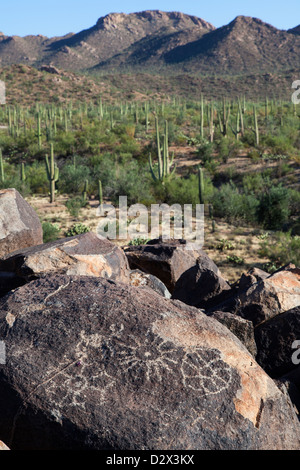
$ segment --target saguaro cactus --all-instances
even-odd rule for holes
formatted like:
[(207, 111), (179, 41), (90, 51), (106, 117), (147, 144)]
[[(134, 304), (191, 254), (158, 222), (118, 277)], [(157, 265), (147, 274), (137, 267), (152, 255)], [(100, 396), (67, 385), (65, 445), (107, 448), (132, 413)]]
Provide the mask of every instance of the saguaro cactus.
[(42, 147), (42, 141), (41, 124), (41, 119), (40, 112), (38, 112), (37, 117), (37, 129), (38, 145), (39, 149), (43, 148)]
[(254, 128), (250, 129), (254, 132), (256, 141), (256, 144), (258, 147), (260, 142), (259, 137), (259, 132), (257, 116), (256, 108), (254, 105), (253, 109), (254, 127)]
[(204, 180), (202, 167), (201, 169), (199, 166), (198, 171), (198, 180), (199, 198), (200, 204), (204, 204)]
[(84, 202), (88, 201), (87, 200), (88, 184), (88, 180), (86, 179), (84, 184), (83, 195), (82, 193), (83, 197)]
[(104, 205), (103, 204), (103, 197), (102, 184), (101, 180), (98, 180), (98, 197), (100, 206)]
[(25, 165), (23, 161), (21, 164), (20, 174), (20, 178), (22, 182), (25, 182), (26, 178), (25, 167)]
[(168, 138), (168, 123), (169, 122), (165, 121), (165, 133), (163, 136), (163, 144), (161, 149), (160, 138), (158, 123), (158, 119), (156, 115), (155, 119), (156, 131), (156, 142), (158, 158), (158, 174), (156, 175), (153, 167), (151, 154), (149, 154), (149, 163), (150, 169), (152, 176), (155, 181), (164, 181), (168, 177), (172, 176), (174, 173), (176, 168), (175, 166), (171, 172), (171, 167), (173, 163), (174, 157), (174, 152), (171, 159), (169, 155)]
[(218, 113), (219, 122), (220, 130), (224, 137), (227, 137), (228, 124), (230, 115), (230, 106), (226, 106), (226, 102), (224, 97), (223, 100), (223, 109), (222, 118), (220, 113)]
[(3, 183), (5, 179), (4, 172), (3, 158), (2, 154), (2, 150), (0, 147), (0, 179), (2, 183)]
[(55, 199), (55, 184), (58, 180), (59, 176), (59, 169), (56, 164), (54, 160), (54, 151), (53, 144), (50, 144), (50, 163), (49, 160), (48, 155), (45, 156), (46, 168), (48, 178), (50, 186), (50, 203), (53, 203)]

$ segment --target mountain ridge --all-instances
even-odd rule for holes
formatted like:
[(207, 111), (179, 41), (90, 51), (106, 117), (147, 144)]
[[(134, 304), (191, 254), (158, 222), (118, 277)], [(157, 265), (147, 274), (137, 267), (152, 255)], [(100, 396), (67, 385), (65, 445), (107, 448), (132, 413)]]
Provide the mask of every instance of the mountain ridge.
[(138, 72), (145, 71), (157, 73), (184, 73), (220, 75), (227, 74), (232, 75), (247, 74), (255, 72), (268, 73), (293, 69), (300, 67), (300, 25), (287, 31), (281, 30), (259, 19), (240, 15), (226, 25), (218, 28), (198, 17), (175, 11), (169, 12), (158, 10), (147, 10), (134, 13), (111, 13), (99, 18), (93, 26), (76, 33), (69, 33), (63, 36), (50, 38), (42, 35), (10, 36), (0, 33), (0, 65), (24, 64), (39, 68), (43, 65), (51, 65), (67, 71), (102, 73), (121, 71)]

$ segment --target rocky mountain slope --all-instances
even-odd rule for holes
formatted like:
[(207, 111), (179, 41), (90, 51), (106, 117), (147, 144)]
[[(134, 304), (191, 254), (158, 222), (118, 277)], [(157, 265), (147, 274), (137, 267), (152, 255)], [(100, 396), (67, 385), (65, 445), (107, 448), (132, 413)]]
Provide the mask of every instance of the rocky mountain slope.
[(0, 32), (0, 62), (2, 66), (21, 63), (38, 67), (44, 64), (51, 64), (64, 70), (101, 72), (106, 71), (139, 71), (189, 73), (216, 75), (227, 73), (233, 75), (247, 74), (255, 72), (276, 72), (297, 68), (299, 64), (300, 50), (299, 26), (288, 31), (282, 31), (255, 18), (239, 16), (227, 25), (217, 29), (209, 23), (197, 17), (177, 12), (164, 12), (157, 10), (129, 14), (113, 13), (99, 19), (94, 26), (75, 34), (70, 33), (62, 37), (47, 38), (43, 36), (9, 37)]

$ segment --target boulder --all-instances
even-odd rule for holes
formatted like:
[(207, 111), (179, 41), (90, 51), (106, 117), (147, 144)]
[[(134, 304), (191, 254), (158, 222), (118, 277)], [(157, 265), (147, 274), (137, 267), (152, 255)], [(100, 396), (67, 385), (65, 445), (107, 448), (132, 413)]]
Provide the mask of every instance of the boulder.
[(242, 318), (237, 315), (232, 314), (228, 312), (218, 311), (210, 313), (209, 312), (209, 316), (219, 321), (229, 329), (245, 346), (251, 354), (256, 358), (257, 350), (254, 334), (254, 328), (252, 322), (246, 320)]
[[(279, 379), (275, 380), (275, 382), (282, 391), (288, 395), (294, 407), (299, 420), (300, 422), (300, 386), (299, 382), (300, 374), (300, 367), (299, 367), (291, 373), (287, 374)], [(297, 375), (299, 377), (296, 377), (296, 373)]]
[(18, 249), (22, 249), (43, 243), (43, 235), (42, 226), (38, 217), (38, 216), (34, 210), (15, 189), (2, 189), (0, 192), (0, 258)]
[(195, 265), (196, 259), (202, 254), (202, 250), (195, 250), (187, 249), (186, 240), (170, 240), (164, 241), (160, 239), (151, 240), (144, 245), (126, 247), (125, 251), (131, 270), (138, 269), (146, 273), (154, 275), (162, 281), (172, 295), (175, 284), (183, 272)]
[(239, 303), (238, 313), (243, 317), (253, 322), (255, 326), (275, 316), (300, 305), (300, 269), (290, 265), (259, 281), (238, 295)]
[(263, 280), (270, 276), (270, 274), (256, 267), (250, 269), (247, 273), (243, 273), (240, 279), (239, 284), (239, 291), (244, 291), (245, 289), (249, 289), (250, 287), (258, 282)]
[(172, 298), (179, 300), (189, 305), (204, 309), (212, 308), (212, 306), (218, 304), (233, 294), (230, 286), (227, 281), (223, 278), (218, 268), (212, 260), (203, 252), (196, 260), (196, 264), (187, 270), (180, 276), (175, 285)]
[(0, 260), (0, 288), (2, 275), (2, 295), (14, 288), (24, 284), (38, 277), (52, 273), (63, 273), (69, 275), (98, 276), (120, 281), (128, 284), (130, 280), (130, 272), (126, 256), (121, 248), (104, 238), (99, 238), (94, 232), (89, 232), (80, 235), (58, 240), (33, 247), (16, 251)]
[(166, 287), (157, 277), (150, 274), (147, 274), (137, 269), (135, 270), (131, 270), (130, 273), (130, 284), (133, 286), (138, 286), (142, 287), (145, 286), (150, 288), (161, 295), (166, 298), (171, 298), (171, 294), (170, 293)]
[[(300, 306), (276, 316), (261, 324), (255, 328), (255, 337), (258, 353), (256, 359), (261, 366), (272, 378), (279, 378), (287, 374), (298, 367), (300, 360), (300, 350), (298, 355), (299, 361), (297, 365), (297, 352), (300, 348)], [(293, 347), (295, 341), (299, 341), (298, 348)]]
[(224, 325), (195, 308), (173, 300), (165, 299), (151, 289), (126, 285), (102, 278), (59, 275), (49, 275), (20, 287), (0, 300), (0, 339), (5, 340), (7, 354), (6, 363), (0, 367), (0, 435), (12, 450), (62, 449), (81, 450), (260, 450), (300, 450), (299, 423), (293, 407), (288, 399), (256, 362), (246, 348)]

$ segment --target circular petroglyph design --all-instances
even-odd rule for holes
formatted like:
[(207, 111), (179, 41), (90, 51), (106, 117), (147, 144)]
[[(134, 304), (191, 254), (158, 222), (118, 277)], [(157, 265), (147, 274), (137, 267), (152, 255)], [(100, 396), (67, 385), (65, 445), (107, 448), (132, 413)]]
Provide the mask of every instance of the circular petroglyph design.
[(220, 355), (218, 351), (204, 349), (197, 347), (186, 353), (183, 359), (181, 369), (185, 386), (198, 392), (202, 395), (208, 395), (220, 393), (228, 388), (232, 380), (232, 370), (224, 361), (220, 360)]
[(180, 382), (188, 389), (195, 391), (198, 397), (206, 395), (221, 393), (229, 387), (232, 380), (232, 370), (225, 362), (221, 360), (219, 351), (198, 347), (185, 348), (175, 345), (172, 341), (164, 339), (148, 329), (144, 335), (131, 333), (126, 335), (121, 327), (119, 331), (115, 331), (103, 344), (103, 357), (106, 363), (106, 369), (111, 376), (120, 375), (127, 381), (141, 384), (147, 381), (154, 383), (168, 382), (169, 378), (173, 382)]
[(166, 374), (174, 374), (180, 365), (183, 356), (183, 352), (179, 350), (170, 341), (166, 341), (159, 337), (148, 329), (144, 337), (140, 335), (128, 334), (123, 338), (119, 335), (113, 335), (109, 340), (105, 342), (104, 348), (108, 369), (117, 365), (116, 369), (118, 374), (125, 375), (133, 382), (142, 381), (161, 382)]

